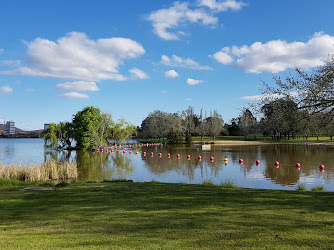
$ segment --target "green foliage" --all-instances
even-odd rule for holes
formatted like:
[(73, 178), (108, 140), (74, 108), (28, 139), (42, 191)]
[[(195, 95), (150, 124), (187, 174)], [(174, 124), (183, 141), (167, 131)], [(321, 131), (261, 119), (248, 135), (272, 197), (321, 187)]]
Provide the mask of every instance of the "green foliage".
[(228, 180), (223, 182), (219, 185), (222, 187), (227, 188), (238, 188), (238, 186), (232, 181)]
[(132, 136), (136, 134), (136, 127), (123, 119), (119, 119), (118, 122), (119, 123), (114, 124), (114, 125), (111, 131), (111, 138), (117, 142), (120, 143), (124, 141)]
[(297, 191), (306, 191), (306, 189), (305, 185), (301, 184), (298, 184), (297, 189)]
[(185, 139), (187, 144), (191, 144), (192, 142), (192, 138), (190, 133), (188, 133), (187, 135), (186, 133), (186, 138)]
[(204, 180), (202, 184), (205, 185), (214, 186), (215, 185), (213, 181), (211, 180), (205, 180), (205, 182)]
[(92, 106), (87, 106), (89, 107), (85, 107), (82, 111), (77, 112), (77, 114), (75, 114), (73, 118), (74, 138), (77, 143), (78, 147), (84, 150), (95, 148), (98, 146), (97, 142), (92, 139), (91, 133), (99, 128), (99, 124), (100, 124), (102, 119), (100, 109)]
[(61, 183), (57, 183), (54, 187), (59, 188), (64, 187), (68, 187), (69, 185), (69, 183), (65, 182), (59, 182)]
[(56, 124), (53, 123), (49, 125), (49, 128), (44, 131), (44, 146), (48, 148), (57, 148), (58, 146), (57, 129), (57, 128)]
[(316, 192), (321, 192), (325, 191), (323, 187), (321, 186), (314, 186), (316, 187), (313, 187), (312, 186), (311, 191)]
[(172, 130), (168, 135), (168, 143), (171, 144), (180, 144), (184, 141), (183, 140), (182, 136), (178, 133), (176, 131)]

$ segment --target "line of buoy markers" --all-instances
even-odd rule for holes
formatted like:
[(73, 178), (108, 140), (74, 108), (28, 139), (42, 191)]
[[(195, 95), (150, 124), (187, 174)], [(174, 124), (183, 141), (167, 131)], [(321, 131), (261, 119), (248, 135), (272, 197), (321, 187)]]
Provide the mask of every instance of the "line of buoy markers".
[[(114, 152), (113, 147), (112, 148), (106, 149), (96, 149), (96, 152), (103, 152), (108, 153), (108, 152), (112, 153)], [(325, 167), (322, 163), (319, 167), (320, 172), (324, 172), (325, 168)], [(301, 169), (301, 165), (299, 162), (295, 165), (298, 171)], [(280, 164), (278, 161), (275, 161), (274, 164), (276, 168), (279, 168)], [(227, 157), (225, 155), (224, 157), (224, 163), (226, 164), (228, 161)], [(260, 166), (260, 161), (258, 160), (255, 161), (256, 166)], [(243, 161), (244, 162), (242, 158), (239, 159), (239, 164), (242, 165), (243, 165)], [(180, 156), (182, 155), (178, 154), (176, 155), (177, 159), (180, 159), (182, 157)], [(168, 159), (170, 159), (172, 154), (168, 153), (167, 156)], [(199, 155), (198, 158), (199, 161), (201, 161), (203, 156)], [(211, 156), (210, 157), (211, 162), (213, 162), (215, 157)], [(158, 157), (161, 158), (162, 156), (162, 152), (158, 153)], [(187, 158), (189, 161), (191, 157), (188, 153)], [(154, 156), (154, 152), (150, 152), (152, 158)], [(137, 150), (135, 154), (136, 154), (138, 157), (139, 153)], [(117, 150), (117, 154), (120, 154), (120, 150)], [(130, 149), (129, 153), (131, 156), (132, 152), (132, 151)], [(143, 156), (146, 156), (146, 152), (143, 152)], [(126, 154), (126, 152), (127, 151), (123, 150), (123, 154)], [(131, 144), (130, 147), (131, 148)]]

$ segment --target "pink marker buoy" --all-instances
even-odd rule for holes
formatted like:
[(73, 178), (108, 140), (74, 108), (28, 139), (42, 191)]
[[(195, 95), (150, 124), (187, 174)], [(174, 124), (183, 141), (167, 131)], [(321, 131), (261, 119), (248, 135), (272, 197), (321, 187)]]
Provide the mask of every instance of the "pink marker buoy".
[(143, 156), (146, 156), (146, 152), (143, 152)]
[(243, 164), (243, 159), (239, 159), (239, 164)]
[(177, 154), (177, 158), (179, 159), (180, 158), (180, 154)]
[(99, 152), (99, 149), (97, 147), (96, 152)]
[(111, 153), (115, 152), (113, 151), (115, 150), (111, 150)]
[(168, 152), (167, 157), (170, 158), (171, 156), (170, 152), (169, 154)]
[(319, 167), (320, 170), (324, 170), (325, 168), (325, 166), (321, 164)]
[(276, 165), (274, 166), (279, 166), (279, 162), (277, 161), (276, 160), (274, 164)]
[(127, 152), (124, 150), (123, 153), (124, 154)]
[(210, 158), (211, 161), (214, 161), (214, 157), (212, 155)]
[(260, 161), (258, 160), (256, 160), (256, 166), (259, 166), (260, 165)]
[(296, 163), (296, 167), (299, 168), (301, 167), (301, 164), (300, 163)]
[(132, 151), (129, 151), (130, 156), (132, 153)]
[(162, 154), (160, 153), (157, 155), (160, 157), (162, 157)]

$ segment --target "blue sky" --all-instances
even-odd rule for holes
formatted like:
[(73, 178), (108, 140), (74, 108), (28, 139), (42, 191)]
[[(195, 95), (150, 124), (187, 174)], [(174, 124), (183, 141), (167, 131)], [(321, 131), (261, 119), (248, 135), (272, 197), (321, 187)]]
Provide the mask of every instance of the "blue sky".
[(226, 122), (239, 114), (240, 110), (260, 94), (261, 80), (272, 82), (272, 76), (284, 76), (294, 71), (294, 67), (299, 67), (308, 71), (324, 63), (330, 54), (334, 54), (334, 23), (333, 18), (334, 0), (313, 1), (309, 0), (279, 1), (257, 0), (224, 0), (166, 1), (100, 0), (42, 1), (2, 0), (0, 6), (0, 122), (7, 120), (15, 121), (17, 127), (28, 130), (43, 128), (44, 123), (70, 121), (74, 113), (89, 105), (93, 105), (113, 115), (114, 119), (124, 118), (137, 126), (151, 111), (160, 110), (173, 113), (193, 106), (198, 114), (201, 108), (207, 111), (216, 109)]

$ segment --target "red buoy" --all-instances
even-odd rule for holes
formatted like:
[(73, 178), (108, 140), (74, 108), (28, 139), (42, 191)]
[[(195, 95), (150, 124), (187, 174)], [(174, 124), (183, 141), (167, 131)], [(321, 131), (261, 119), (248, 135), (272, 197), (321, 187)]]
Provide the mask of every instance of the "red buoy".
[(243, 164), (243, 159), (239, 159), (239, 164)]
[(260, 165), (260, 161), (258, 160), (256, 160), (256, 166), (259, 166)]
[(319, 167), (320, 170), (324, 170), (325, 168), (325, 166), (321, 164)]
[(296, 167), (299, 168), (301, 167), (301, 164), (300, 163), (296, 163)]
[(146, 152), (143, 152), (143, 156), (146, 156)]
[(170, 158), (171, 156), (170, 152), (169, 154), (168, 152), (167, 157)]
[(157, 154), (160, 156), (158, 157), (162, 157), (162, 154), (161, 153)]

